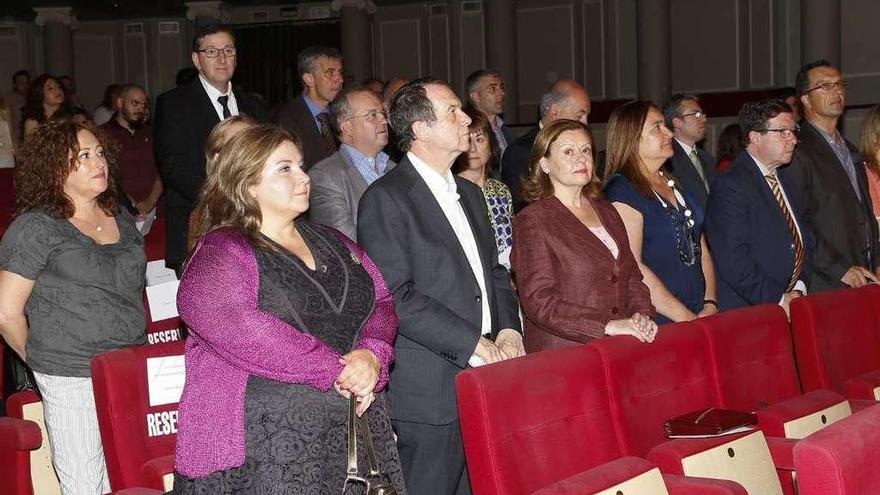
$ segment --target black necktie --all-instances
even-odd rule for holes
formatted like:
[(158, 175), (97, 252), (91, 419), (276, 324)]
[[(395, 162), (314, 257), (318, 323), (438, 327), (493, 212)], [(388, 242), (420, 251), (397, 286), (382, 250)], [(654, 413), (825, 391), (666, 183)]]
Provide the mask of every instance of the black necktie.
[(218, 102), (221, 104), (223, 111), (222, 115), (224, 119), (231, 117), (232, 115), (228, 107), (228, 103), (229, 97), (228, 95), (224, 95), (217, 98)]

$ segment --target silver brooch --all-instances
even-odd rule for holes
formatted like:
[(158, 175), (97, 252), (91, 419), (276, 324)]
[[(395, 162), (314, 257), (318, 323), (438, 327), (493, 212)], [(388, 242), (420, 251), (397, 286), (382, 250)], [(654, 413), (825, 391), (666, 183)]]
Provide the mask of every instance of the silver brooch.
[(360, 265), (361, 263), (360, 259), (352, 252), (349, 253), (352, 260), (355, 264)]

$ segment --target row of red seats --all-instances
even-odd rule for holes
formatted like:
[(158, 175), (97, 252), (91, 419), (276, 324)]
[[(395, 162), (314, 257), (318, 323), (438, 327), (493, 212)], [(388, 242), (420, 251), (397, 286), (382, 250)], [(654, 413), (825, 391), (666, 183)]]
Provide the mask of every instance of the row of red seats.
[[(876, 398), (864, 392), (880, 369), (880, 314), (880, 286), (805, 297), (792, 306), (793, 332), (779, 306), (761, 306), (721, 314), (701, 320), (664, 326), (650, 346), (625, 337), (606, 338), (583, 346), (526, 356), (521, 359), (462, 372), (457, 381), (461, 421), (472, 486), (476, 495), (592, 493), (727, 493), (795, 494), (795, 479), (801, 495), (816, 495), (880, 493), (880, 474), (864, 462), (880, 453), (880, 407), (872, 400), (846, 400), (841, 391), (856, 399)], [(709, 439), (667, 440), (663, 427), (664, 420), (709, 407), (758, 412), (759, 428), (754, 432)], [(802, 374), (805, 383), (802, 389), (794, 360), (795, 348)], [(737, 484), (710, 481), (703, 478), (735, 480)]]

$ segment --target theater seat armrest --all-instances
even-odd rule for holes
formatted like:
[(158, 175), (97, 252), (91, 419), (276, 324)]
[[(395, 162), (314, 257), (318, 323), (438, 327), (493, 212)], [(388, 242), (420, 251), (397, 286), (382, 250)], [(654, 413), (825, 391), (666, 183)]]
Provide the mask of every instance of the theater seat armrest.
[(725, 480), (683, 476), (666, 474), (663, 477), (665, 484), (670, 495), (748, 495), (746, 489), (736, 482)]
[(849, 403), (853, 414), (854, 414), (865, 409), (878, 404), (878, 401), (871, 399), (849, 399)]
[(577, 474), (535, 491), (532, 495), (575, 495), (602, 491), (645, 473), (656, 467), (651, 463), (641, 458), (631, 457), (624, 457), (609, 462), (594, 468)]
[(165, 475), (170, 474), (174, 472), (174, 455), (169, 455), (150, 460), (143, 465), (140, 471), (142, 483), (146, 487), (158, 489), (164, 489), (163, 479)]
[(42, 437), (38, 424), (32, 421), (22, 419), (6, 417), (0, 417), (0, 448), (16, 450), (37, 450), (41, 445), (42, 441)]
[(683, 475), (682, 460), (693, 455), (736, 440), (752, 433), (746, 432), (733, 435), (727, 435), (713, 438), (697, 439), (673, 439), (658, 445), (651, 449), (647, 456), (648, 460), (656, 464), (664, 474), (670, 474)]
[(785, 437), (785, 423), (804, 417), (835, 405), (846, 400), (843, 396), (836, 392), (829, 390), (816, 390), (772, 405), (757, 411), (759, 426), (766, 436)]
[(793, 451), (799, 440), (774, 437), (766, 437), (766, 439), (773, 462), (777, 470), (785, 470), (794, 471)]
[(844, 388), (846, 396), (851, 399), (866, 399), (877, 400), (874, 390), (880, 387), (880, 369), (875, 371), (867, 373), (851, 378), (844, 383)]

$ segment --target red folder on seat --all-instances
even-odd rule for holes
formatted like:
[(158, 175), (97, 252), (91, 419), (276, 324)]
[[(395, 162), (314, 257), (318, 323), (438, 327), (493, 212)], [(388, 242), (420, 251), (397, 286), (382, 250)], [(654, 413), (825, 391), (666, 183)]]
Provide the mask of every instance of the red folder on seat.
[(757, 414), (716, 408), (713, 407), (689, 413), (669, 420), (663, 425), (668, 438), (689, 437), (706, 437), (726, 435), (751, 430), (757, 423)]

